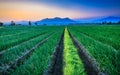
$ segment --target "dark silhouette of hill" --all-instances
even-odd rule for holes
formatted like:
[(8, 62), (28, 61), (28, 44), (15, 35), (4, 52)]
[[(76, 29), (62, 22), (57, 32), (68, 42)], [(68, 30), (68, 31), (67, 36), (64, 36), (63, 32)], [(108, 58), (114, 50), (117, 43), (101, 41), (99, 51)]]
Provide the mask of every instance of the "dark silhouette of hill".
[(120, 17), (117, 17), (110, 16), (106, 17), (99, 17), (91, 18), (79, 19), (75, 20), (80, 23), (96, 23), (109, 22), (116, 23), (120, 21)]
[(38, 25), (45, 25), (43, 24), (50, 25), (61, 25), (72, 24), (77, 23), (77, 22), (69, 18), (62, 18), (57, 17), (53, 18), (46, 18), (39, 21), (37, 21)]
[(120, 21), (120, 17), (116, 17), (110, 16), (108, 17), (96, 20), (93, 22), (109, 22), (118, 23), (116, 22)]

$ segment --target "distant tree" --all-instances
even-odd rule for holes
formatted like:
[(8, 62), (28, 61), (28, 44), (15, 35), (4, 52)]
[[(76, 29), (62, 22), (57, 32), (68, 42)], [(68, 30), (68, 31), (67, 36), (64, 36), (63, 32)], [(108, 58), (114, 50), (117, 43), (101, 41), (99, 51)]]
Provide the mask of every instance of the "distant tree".
[(18, 26), (21, 26), (23, 24), (18, 24)]
[(101, 23), (103, 24), (107, 24), (107, 22), (105, 21), (103, 22)]
[(0, 26), (3, 26), (3, 24), (4, 23), (0, 22)]
[(15, 26), (15, 22), (13, 21), (12, 20), (10, 25), (12, 26)]
[(47, 24), (43, 24), (43, 26), (47, 26)]
[(29, 24), (30, 27), (32, 25), (31, 22), (31, 21), (28, 22)]
[(112, 22), (107, 23), (110, 24), (112, 24)]
[(118, 24), (120, 24), (120, 21), (118, 21)]
[(37, 26), (37, 22), (35, 22), (36, 27)]
[(104, 24), (104, 22), (101, 23)]

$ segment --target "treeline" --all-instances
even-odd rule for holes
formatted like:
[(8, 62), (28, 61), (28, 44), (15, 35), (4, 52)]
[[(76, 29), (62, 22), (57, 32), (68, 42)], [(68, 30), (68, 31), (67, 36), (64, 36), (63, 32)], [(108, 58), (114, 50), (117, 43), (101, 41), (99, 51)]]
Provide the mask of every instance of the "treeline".
[[(67, 25), (76, 25), (89, 24), (97, 24), (104, 25), (109, 24), (107, 25), (114, 24), (120, 24), (120, 21), (116, 22), (118, 23), (104, 21), (100, 23), (81, 23), (69, 24)], [(10, 26), (21, 26), (23, 24), (17, 24), (13, 21), (11, 21)], [(32, 22), (30, 21), (28, 21), (28, 25), (31, 26), (32, 26)], [(0, 26), (3, 26), (5, 24), (2, 22), (0, 22)], [(36, 22), (35, 21), (34, 25), (38, 26), (38, 23)], [(43, 26), (47, 26), (47, 24), (43, 24)]]
[(104, 24), (120, 24), (120, 21), (119, 21), (116, 23), (104, 21), (104, 22), (101, 23)]
[[(11, 21), (10, 24), (10, 26), (21, 26), (23, 24), (17, 24), (13, 21)], [(28, 21), (28, 25), (31, 26), (32, 26), (32, 25), (31, 21)], [(0, 22), (0, 26), (3, 26), (5, 24), (2, 22)], [(38, 25), (36, 21), (35, 23), (33, 24), (37, 26)]]
[(0, 26), (3, 26), (3, 24), (4, 23), (0, 22)]

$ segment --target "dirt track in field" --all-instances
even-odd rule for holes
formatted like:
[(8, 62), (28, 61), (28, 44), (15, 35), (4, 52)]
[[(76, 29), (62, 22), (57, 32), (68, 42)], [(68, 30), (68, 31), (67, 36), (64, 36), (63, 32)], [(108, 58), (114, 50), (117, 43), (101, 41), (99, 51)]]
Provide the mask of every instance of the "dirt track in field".
[(96, 63), (95, 59), (92, 58), (87, 51), (82, 45), (82, 44), (79, 43), (76, 39), (77, 38), (74, 38), (72, 34), (71, 34), (69, 30), (69, 34), (72, 40), (78, 51), (78, 54), (84, 65), (87, 75), (107, 75), (105, 73), (101, 71), (99, 67), (97, 61)]
[(35, 49), (42, 45), (43, 43), (47, 42), (48, 39), (52, 37), (52, 36), (56, 34), (57, 33), (52, 33), (52, 34), (48, 36), (48, 37), (41, 41), (32, 48), (29, 50), (28, 50), (24, 53), (23, 54), (23, 55), (19, 57), (10, 63), (5, 65), (0, 68), (0, 74), (5, 75), (7, 75), (9, 70), (14, 69), (16, 68), (14, 67), (21, 65), (24, 61), (24, 60), (29, 58), (32, 53), (33, 53)]
[[(78, 54), (84, 65), (85, 70), (87, 74), (88, 75), (106, 75), (106, 74), (102, 72), (98, 66), (98, 63), (88, 54), (86, 49), (74, 38), (70, 32), (69, 33), (69, 34), (74, 44), (78, 51)], [(63, 44), (64, 40), (64, 31), (63, 33), (60, 40), (59, 41), (59, 42), (55, 48), (54, 52), (52, 56), (52, 58), (47, 70), (45, 71), (44, 75), (63, 75), (63, 57), (64, 43)]]
[(64, 42), (63, 44), (64, 36), (64, 32), (63, 32), (59, 41), (57, 45), (54, 50), (54, 52), (52, 56), (52, 58), (48, 67), (48, 68), (44, 74), (45, 75), (63, 75), (63, 54)]

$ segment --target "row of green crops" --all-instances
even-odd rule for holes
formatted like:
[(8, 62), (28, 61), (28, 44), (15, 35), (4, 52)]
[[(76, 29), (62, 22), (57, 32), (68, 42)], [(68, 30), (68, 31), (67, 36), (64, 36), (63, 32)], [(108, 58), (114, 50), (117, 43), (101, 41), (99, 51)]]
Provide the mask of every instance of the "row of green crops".
[[(20, 62), (18, 67), (17, 64), (14, 69), (9, 70), (9, 75), (43, 75), (46, 70), (47, 69), (48, 69), (49, 62), (51, 61), (51, 56), (53, 53), (55, 47), (59, 41), (60, 37), (61, 36), (64, 29), (64, 27), (60, 26), (15, 26), (11, 26), (7, 27), (4, 27), (0, 28), (0, 41), (2, 40), (6, 41), (6, 43), (8, 42), (8, 46), (7, 43), (3, 48), (3, 44), (0, 44), (0, 50), (6, 49), (6, 52), (2, 55), (0, 57), (0, 69), (3, 65), (8, 64), (21, 56), (26, 52), (32, 48), (47, 37), (53, 35), (47, 41), (37, 48), (34, 51), (30, 56), (21, 63)], [(91, 57), (95, 59), (99, 64), (99, 67), (109, 75), (120, 75), (120, 68), (119, 70), (120, 62), (120, 51), (118, 47), (120, 46), (119, 39), (120, 34), (119, 30), (120, 30), (119, 26), (75, 26), (71, 26), (67, 28), (70, 29), (69, 30), (73, 35), (87, 50)], [(63, 58), (63, 74), (66, 75), (86, 75), (86, 72), (83, 64), (78, 54), (77, 49), (74, 45), (71, 38), (70, 37), (67, 29), (66, 27), (65, 29), (64, 38), (63, 43), (64, 41)], [(26, 41), (20, 40), (22, 39), (26, 39)], [(14, 44), (10, 43), (12, 42), (15, 41), (15, 43)]]
[[(28, 50), (29, 50), (41, 41), (49, 36), (51, 36), (49, 35), (53, 33), (54, 32), (49, 32), (43, 35), (41, 35), (26, 42), (14, 47), (9, 48), (11, 49), (6, 50), (6, 51), (0, 58), (0, 65), (9, 63), (9, 62), (13, 61), (19, 57), (25, 52)], [(10, 57), (9, 58), (9, 56), (10, 56)]]
[(86, 75), (84, 67), (82, 62), (80, 58), (79, 57), (78, 52), (77, 54), (77, 50), (74, 45), (71, 38), (70, 37), (68, 32), (66, 28), (65, 30), (64, 39), (64, 46), (63, 57), (64, 65), (63, 69), (64, 75)]
[(15, 35), (18, 33), (22, 33), (24, 30), (24, 32), (28, 31), (32, 31), (30, 30), (37, 28), (35, 27), (31, 26), (33, 27), (25, 26), (5, 26), (1, 28), (0, 31), (0, 36), (4, 36)]
[(18, 44), (31, 39), (40, 35), (45, 34), (43, 33), (48, 32), (46, 30), (42, 31), (44, 30), (36, 29), (38, 30), (35, 29), (31, 31), (28, 31), (25, 33), (20, 34), (11, 36), (7, 36), (3, 37), (5, 36), (1, 37), (0, 38), (0, 42), (1, 40), (0, 44), (1, 48), (0, 46), (0, 50), (2, 50), (10, 47)]
[(4, 36), (15, 35), (23, 32), (30, 31), (37, 29), (41, 29), (43, 27), (37, 28), (39, 27), (31, 26), (32, 27), (28, 26), (5, 26), (1, 28), (0, 29), (0, 36)]
[[(14, 33), (14, 32), (16, 32), (14, 29), (13, 32), (14, 30), (13, 34), (12, 34), (8, 36), (0, 36), (0, 42), (1, 40), (0, 45), (0, 49), (2, 52), (3, 49), (7, 49), (8, 48), (16, 45), (21, 43), (25, 41), (27, 41), (38, 36), (43, 34), (47, 32), (53, 31), (58, 27), (46, 27), (48, 26), (44, 27), (35, 27), (31, 26), (34, 28), (28, 27), (27, 29), (26, 26), (24, 27), (25, 26), (21, 27), (17, 26), (19, 27), (15, 27), (16, 30), (20, 30), (19, 29), (23, 32), (19, 33), (18, 32), (15, 36)], [(0, 29), (2, 34), (2, 32), (4, 32), (7, 34), (8, 32), (7, 32), (3, 30), (3, 31)], [(11, 26), (10, 28), (7, 29), (10, 30)], [(13, 31), (11, 29), (11, 31), (9, 31), (9, 32)]]
[(32, 54), (28, 60), (27, 60), (21, 65), (14, 70), (11, 70), (10, 73), (12, 75), (42, 75), (47, 68), (50, 60), (51, 58), (51, 56), (53, 52), (54, 48), (58, 42), (63, 31), (63, 28), (59, 28), (59, 32), (58, 30), (57, 33), (54, 35), (45, 43), (37, 49), (35, 50), (33, 54)]
[(100, 41), (101, 42), (102, 42), (111, 46), (118, 50), (120, 50), (120, 26), (79, 26), (75, 27), (71, 27), (75, 30), (77, 30), (77, 31), (82, 33), (95, 39)]
[[(28, 50), (29, 50), (41, 41), (49, 36), (57, 31), (58, 29), (57, 27), (43, 27), (45, 28), (41, 27), (38, 27), (38, 29), (42, 29), (44, 33), (46, 30), (46, 33), (38, 36), (34, 38), (32, 38), (29, 40), (25, 42), (21, 43), (18, 45), (11, 47), (10, 48), (5, 50), (6, 52), (1, 55), (0, 58), (0, 65), (7, 64), (13, 61), (19, 57)], [(60, 30), (64, 28), (63, 27), (59, 27), (59, 31)], [(36, 33), (40, 33), (42, 32), (36, 31)], [(11, 56), (10, 58), (8, 57)], [(24, 28), (23, 29), (24, 31)]]
[[(88, 51), (91, 56), (96, 59), (96, 60), (99, 64), (99, 65), (103, 71), (107, 72), (109, 75), (120, 75), (120, 68), (119, 70), (120, 63), (120, 59), (119, 55), (120, 57), (120, 52), (116, 52), (114, 48), (105, 44), (102, 43), (84, 34), (83, 34), (77, 30), (83, 29), (81, 28), (83, 27), (76, 28), (78, 27), (73, 28), (75, 27), (69, 27), (69, 29), (73, 35), (75, 37), (79, 40), (78, 41), (82, 43)], [(93, 30), (91, 27), (91, 31), (88, 32), (90, 32), (94, 31)], [(98, 37), (100, 36), (102, 35), (98, 35)], [(90, 26), (88, 29), (89, 31)], [(98, 29), (97, 32), (99, 33)], [(95, 35), (97, 35), (96, 33)], [(86, 30), (87, 32), (87, 29)]]

